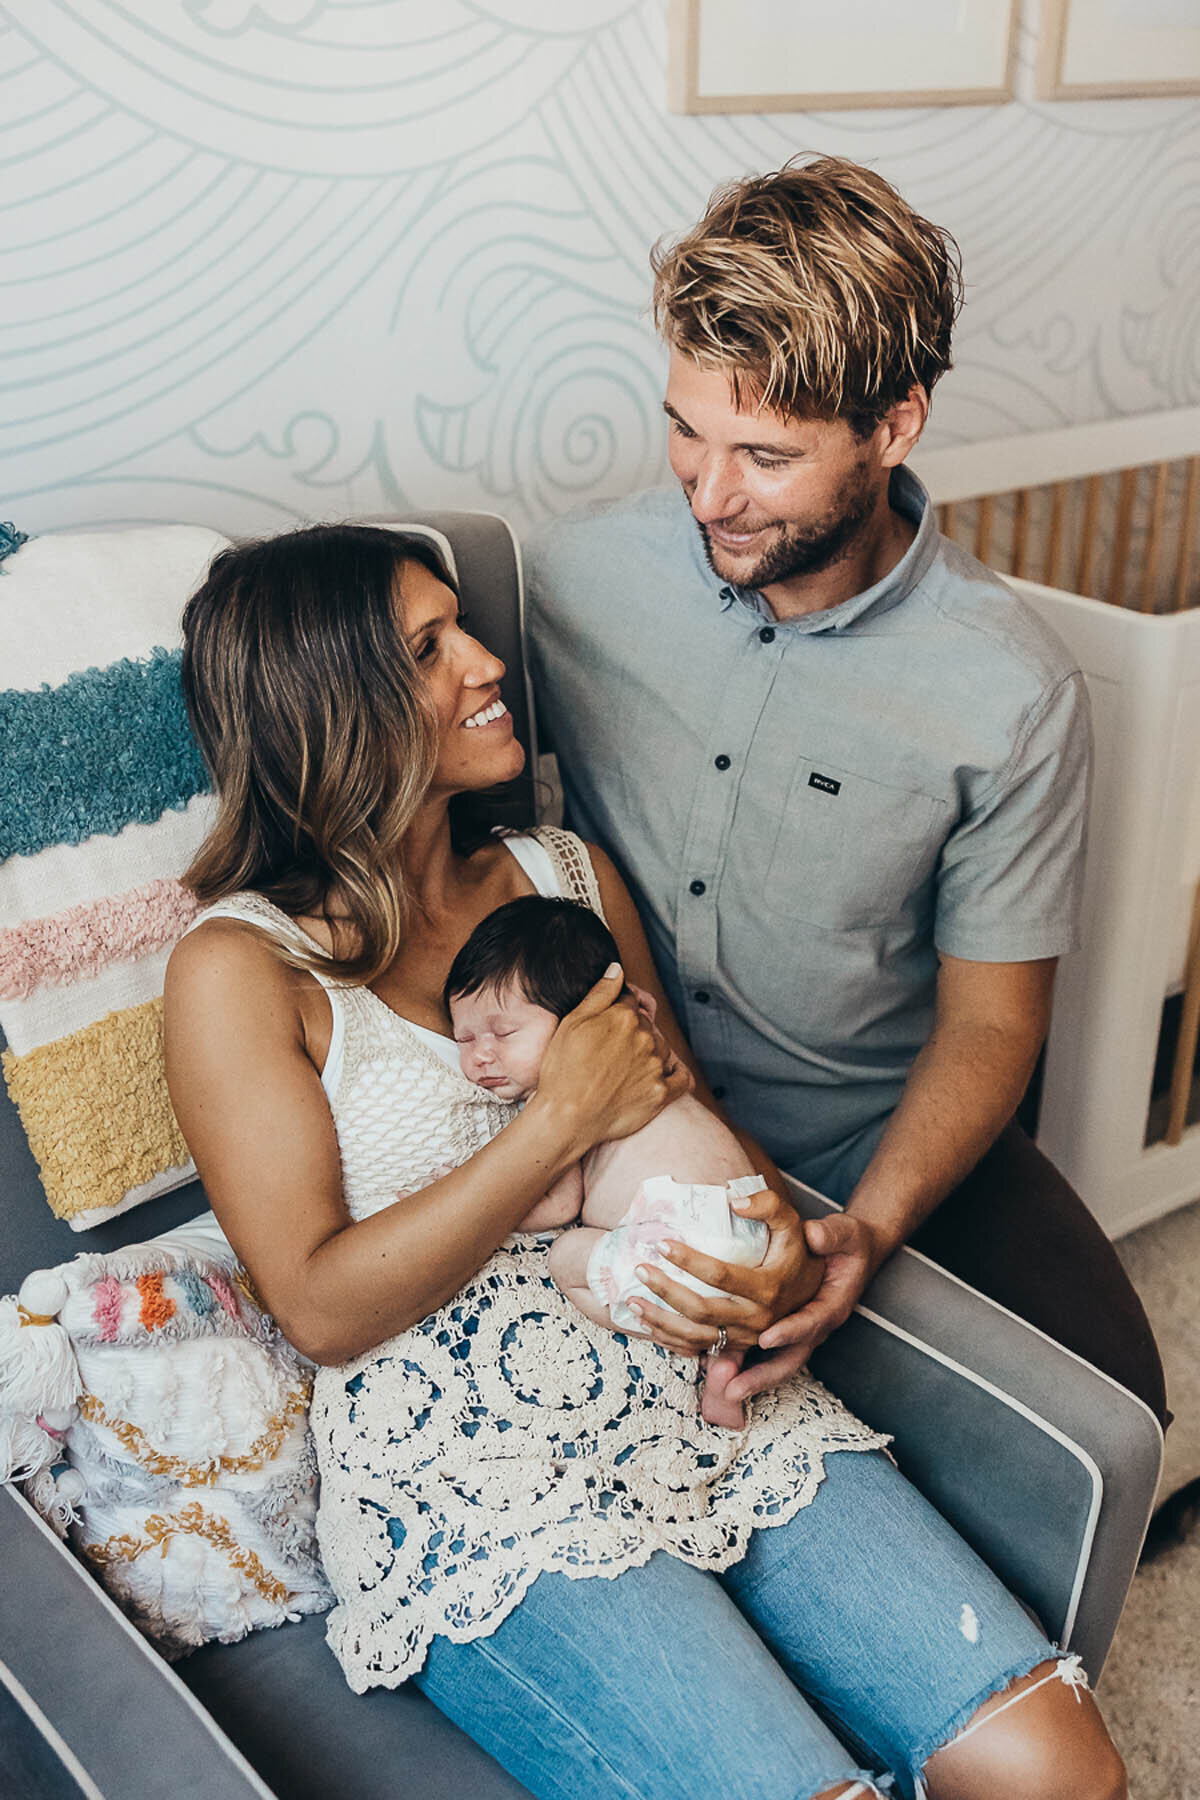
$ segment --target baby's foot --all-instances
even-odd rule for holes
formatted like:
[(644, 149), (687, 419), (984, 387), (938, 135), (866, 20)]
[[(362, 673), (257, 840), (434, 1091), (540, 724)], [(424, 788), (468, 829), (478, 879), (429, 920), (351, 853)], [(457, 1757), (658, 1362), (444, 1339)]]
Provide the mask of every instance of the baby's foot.
[(744, 1352), (737, 1350), (727, 1350), (717, 1355), (709, 1355), (704, 1358), (704, 1382), (701, 1390), (700, 1405), (701, 1416), (709, 1423), (733, 1430), (744, 1430), (747, 1422), (745, 1402), (732, 1400), (727, 1397), (728, 1384), (742, 1368)]

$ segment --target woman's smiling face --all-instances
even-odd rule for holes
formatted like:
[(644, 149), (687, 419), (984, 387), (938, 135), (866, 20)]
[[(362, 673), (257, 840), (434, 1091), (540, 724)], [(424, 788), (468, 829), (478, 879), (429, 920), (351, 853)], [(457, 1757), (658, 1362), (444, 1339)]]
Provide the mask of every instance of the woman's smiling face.
[(499, 684), (506, 666), (465, 630), (466, 619), (452, 590), (419, 563), (409, 561), (400, 572), (400, 603), (401, 627), (438, 721), (438, 756), (430, 787), (431, 794), (477, 791), (514, 778), (524, 766), (525, 752), (514, 734), (511, 715), (501, 699)]

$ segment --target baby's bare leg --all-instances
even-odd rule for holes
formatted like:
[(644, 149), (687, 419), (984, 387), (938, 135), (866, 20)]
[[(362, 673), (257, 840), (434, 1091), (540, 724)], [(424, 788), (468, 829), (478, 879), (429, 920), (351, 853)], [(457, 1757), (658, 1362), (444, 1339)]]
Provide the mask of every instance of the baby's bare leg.
[(595, 1246), (608, 1234), (599, 1228), (580, 1226), (564, 1232), (555, 1240), (548, 1254), (547, 1266), (549, 1274), (559, 1288), (584, 1315), (607, 1329), (615, 1329), (608, 1310), (596, 1297), (588, 1284), (587, 1273), (589, 1261)]

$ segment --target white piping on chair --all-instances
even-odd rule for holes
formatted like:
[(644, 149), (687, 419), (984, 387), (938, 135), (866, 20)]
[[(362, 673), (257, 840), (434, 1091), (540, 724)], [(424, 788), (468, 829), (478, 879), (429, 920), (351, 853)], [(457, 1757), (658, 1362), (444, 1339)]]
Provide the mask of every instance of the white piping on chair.
[(1062, 1630), (1060, 1647), (1065, 1649), (1069, 1644), (1088, 1567), (1103, 1495), (1103, 1476), (1093, 1458), (1062, 1431), (1025, 1404), (943, 1352), (886, 1319), (868, 1307), (858, 1304), (853, 1310), (882, 1329), (902, 1340), (1001, 1402), (1062, 1446), (1079, 1462), (1089, 1476), (1092, 1489), (1087, 1521), (1084, 1529), (1067, 1611)]
[(89, 1598), (100, 1604), (118, 1627), (154, 1667), (156, 1675), (172, 1689), (199, 1721), (228, 1760), (246, 1780), (249, 1788), (263, 1800), (277, 1800), (257, 1772), (196, 1696), (129, 1620), (100, 1584), (91, 1576), (24, 1497), (16, 1492), (15, 1483), (2, 1484), (11, 1490), (15, 1502), (27, 1513), (35, 1528), (42, 1533), (73, 1578), (85, 1587)]
[(0, 1684), (5, 1688), (81, 1789), (85, 1800), (105, 1800), (103, 1793), (96, 1785), (61, 1736), (6, 1663), (0, 1660)]
[(1076, 1352), (1063, 1345), (1046, 1332), (979, 1290), (923, 1253), (908, 1245), (903, 1245), (902, 1251), (931, 1268), (1008, 1318), (1013, 1320), (1062, 1353), (1066, 1355), (1139, 1406), (1153, 1424), (1160, 1444), (1160, 1468), (1165, 1440), (1161, 1423), (1147, 1403), (1117, 1380)]

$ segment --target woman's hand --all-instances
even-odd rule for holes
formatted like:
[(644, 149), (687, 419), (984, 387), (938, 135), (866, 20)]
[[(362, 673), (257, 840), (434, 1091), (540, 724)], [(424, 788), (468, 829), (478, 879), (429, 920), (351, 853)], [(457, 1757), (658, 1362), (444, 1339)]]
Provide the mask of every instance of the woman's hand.
[(574, 1010), (564, 1016), (545, 1052), (537, 1091), (527, 1109), (554, 1110), (565, 1115), (579, 1156), (606, 1139), (626, 1137), (649, 1122), (668, 1103), (691, 1090), (691, 1074), (673, 1054), (643, 1012), (631, 1004), (619, 1004), (625, 979), (620, 964), (614, 964)]
[[(775, 1314), (756, 1340), (766, 1354), (746, 1363), (728, 1385), (728, 1398), (736, 1403), (774, 1386), (804, 1368), (814, 1350), (846, 1319), (887, 1254), (866, 1222), (850, 1213), (837, 1213), (815, 1220), (800, 1221), (786, 1202), (777, 1203), (793, 1215), (808, 1245), (810, 1259), (796, 1298)], [(645, 1283), (690, 1317), (686, 1320), (647, 1306), (640, 1309), (655, 1341), (682, 1355), (698, 1354), (713, 1347), (712, 1329), (724, 1324), (730, 1346), (742, 1342), (741, 1330), (724, 1299), (697, 1295), (651, 1270)], [(757, 1270), (734, 1269), (680, 1245), (672, 1247), (671, 1260), (727, 1291), (735, 1289), (735, 1278), (760, 1274), (774, 1258), (776, 1228), (773, 1222), (768, 1256)], [(782, 1230), (786, 1245), (779, 1262), (795, 1258), (794, 1232)], [(759, 1194), (752, 1201), (777, 1200), (777, 1196)], [(719, 1280), (705, 1270), (721, 1271)], [(695, 1345), (702, 1334), (704, 1342), (699, 1351)], [(709, 1308), (700, 1324), (701, 1308)]]
[[(699, 1355), (713, 1350), (717, 1332), (724, 1330), (727, 1345), (744, 1349), (758, 1344), (762, 1333), (803, 1306), (821, 1285), (826, 1266), (813, 1256), (806, 1239), (804, 1222), (785, 1199), (765, 1188), (733, 1206), (741, 1217), (762, 1219), (771, 1233), (764, 1261), (752, 1268), (728, 1264), (675, 1240), (666, 1241), (663, 1254), (669, 1262), (722, 1291), (721, 1295), (703, 1295), (671, 1279), (667, 1271), (645, 1264), (640, 1271), (647, 1286), (675, 1310), (675, 1314), (645, 1303), (639, 1309), (652, 1339), (678, 1354)], [(769, 1379), (743, 1390), (750, 1393), (770, 1384)], [(746, 1370), (737, 1380), (746, 1381), (754, 1370)]]

